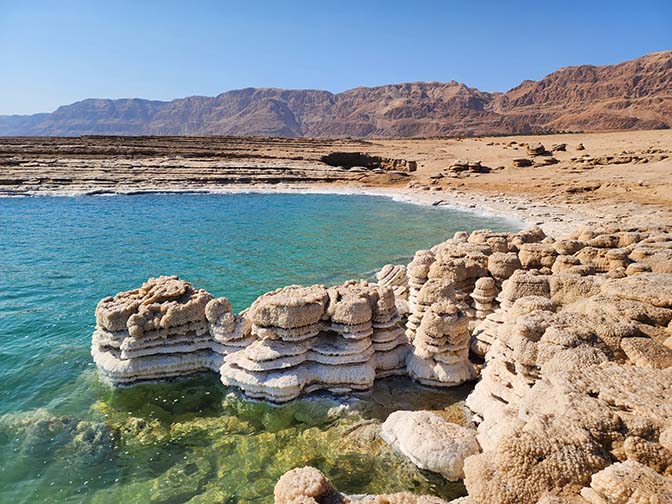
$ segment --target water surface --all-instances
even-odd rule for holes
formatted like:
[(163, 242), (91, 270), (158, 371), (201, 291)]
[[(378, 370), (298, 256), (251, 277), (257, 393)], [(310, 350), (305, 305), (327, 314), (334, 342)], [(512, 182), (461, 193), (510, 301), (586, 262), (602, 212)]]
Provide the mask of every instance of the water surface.
[[(308, 400), (277, 408), (231, 396), (213, 375), (183, 382), (112, 391), (98, 380), (88, 350), (98, 299), (140, 285), (147, 277), (173, 273), (219, 296), (228, 296), (238, 312), (264, 292), (287, 284), (334, 284), (352, 278), (370, 278), (386, 262), (406, 263), (415, 251), (449, 238), (455, 231), (479, 228), (511, 229), (511, 222), (440, 208), (419, 206), (370, 196), (278, 194), (184, 195), (0, 199), (0, 360), (0, 502), (269, 502), (274, 480), (287, 469), (308, 463), (321, 468), (344, 490), (352, 493), (408, 490), (454, 496), (462, 490), (416, 469), (388, 451), (374, 433), (381, 416), (379, 402), (394, 410), (388, 385), (381, 385), (384, 394), (362, 399), (363, 410), (345, 416), (332, 402)], [(457, 401), (465, 392), (428, 392), (421, 399), (440, 409)], [(390, 382), (403, 389), (411, 385), (403, 380)]]

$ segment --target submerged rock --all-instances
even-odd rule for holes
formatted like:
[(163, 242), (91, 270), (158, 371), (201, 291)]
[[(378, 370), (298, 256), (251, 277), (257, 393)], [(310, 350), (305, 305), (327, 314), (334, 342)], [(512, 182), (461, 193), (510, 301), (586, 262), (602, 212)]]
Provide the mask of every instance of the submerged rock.
[(425, 411), (398, 411), (391, 414), (381, 426), (381, 437), (396, 450), (407, 457), (418, 467), (439, 473), (452, 482), (464, 477), (463, 465), (465, 458), (477, 454), (480, 450), (476, 437), (476, 432), (446, 421), (436, 414)]

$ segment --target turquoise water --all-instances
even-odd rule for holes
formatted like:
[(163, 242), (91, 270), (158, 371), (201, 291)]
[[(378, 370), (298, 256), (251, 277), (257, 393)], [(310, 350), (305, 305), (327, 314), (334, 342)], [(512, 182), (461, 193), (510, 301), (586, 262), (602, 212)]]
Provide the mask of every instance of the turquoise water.
[[(236, 194), (232, 195), (147, 195), (104, 197), (0, 199), (0, 477), (0, 502), (269, 502), (269, 490), (278, 474), (307, 457), (349, 492), (414, 489), (451, 494), (460, 490), (405, 466), (402, 460), (384, 453), (371, 461), (372, 445), (357, 439), (338, 450), (327, 447), (344, 440), (343, 431), (352, 432), (352, 422), (370, 422), (378, 416), (367, 413), (344, 417), (330, 415), (325, 408), (307, 415), (298, 403), (281, 410), (232, 397), (212, 376), (186, 382), (113, 391), (98, 381), (88, 350), (98, 299), (137, 286), (150, 276), (173, 273), (217, 295), (230, 297), (237, 312), (266, 291), (288, 284), (337, 283), (350, 278), (369, 278), (386, 262), (407, 262), (416, 249), (428, 247), (451, 236), (457, 230), (481, 228), (512, 229), (509, 222), (446, 209), (399, 203), (382, 197), (296, 194)], [(358, 479), (354, 474), (370, 472), (371, 464), (378, 464), (382, 480)], [(455, 402), (457, 395), (428, 394), (428, 400)]]

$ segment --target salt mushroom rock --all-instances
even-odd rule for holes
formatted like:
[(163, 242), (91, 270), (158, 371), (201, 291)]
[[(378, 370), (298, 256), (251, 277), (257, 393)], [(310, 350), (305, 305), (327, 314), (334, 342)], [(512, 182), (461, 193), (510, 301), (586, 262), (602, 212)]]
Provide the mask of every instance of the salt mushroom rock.
[(514, 252), (503, 253), (501, 252), (496, 252), (488, 257), (487, 270), (496, 280), (500, 282), (507, 279), (517, 270), (522, 268), (518, 255)]
[(446, 387), (458, 385), (475, 378), (476, 374), (475, 370), (468, 359), (468, 346), (469, 334), (467, 317), (450, 301), (440, 301), (431, 305), (423, 316), (413, 343), (413, 349), (407, 360), (407, 371), (410, 376), (419, 382), (425, 384)]
[(513, 275), (502, 284), (502, 290), (498, 297), (501, 308), (506, 309), (510, 308), (517, 299), (527, 296), (535, 296), (550, 297), (550, 293), (549, 276), (536, 274), (522, 270), (517, 270)]
[(408, 346), (404, 331), (398, 324), (399, 318), (392, 288), (351, 281), (338, 286), (327, 288), (320, 286), (305, 287), (291, 286), (260, 296), (250, 307), (251, 333), (258, 340), (243, 350), (226, 356), (220, 369), (221, 379), (224, 384), (239, 387), (250, 397), (277, 402), (289, 401), (304, 393), (320, 390), (342, 393), (370, 388), (375, 378), (404, 372)]
[(476, 318), (483, 320), (488, 314), (493, 312), (493, 303), (497, 293), (496, 284), (494, 279), (489, 277), (483, 277), (476, 281), (474, 290), (470, 295), (474, 300), (474, 307), (476, 311)]
[[(215, 343), (211, 335), (206, 308), (215, 298), (204, 290), (197, 290), (190, 284), (174, 276), (163, 276), (156, 278), (151, 278), (138, 289), (120, 293), (115, 296), (102, 299), (96, 309), (96, 327), (92, 339), (92, 355), (101, 375), (114, 385), (126, 385), (137, 382), (179, 377), (201, 371), (216, 369), (221, 359), (221, 353), (227, 353), (230, 349), (217, 346), (218, 353), (212, 349)], [(216, 310), (218, 316), (230, 315), (230, 304), (222, 299)]]
[(420, 324), (427, 308), (436, 302), (455, 298), (455, 289), (452, 281), (436, 278), (426, 281), (419, 290), (414, 304), (414, 308), (409, 317), (406, 326), (406, 334), (410, 342), (414, 340), (416, 331)]
[(409, 298), (408, 296), (409, 311), (413, 312), (415, 308), (415, 304), (419, 290), (427, 280), (430, 266), (435, 261), (435, 257), (433, 252), (429, 250), (420, 250), (415, 253), (413, 260), (412, 260), (407, 267), (407, 273), (409, 288)]
[(381, 427), (381, 437), (394, 449), (411, 460), (417, 467), (439, 473), (452, 482), (464, 477), (463, 467), (465, 458), (478, 453), (480, 449), (474, 431), (449, 422), (434, 413), (427, 411), (396, 411), (389, 415)]

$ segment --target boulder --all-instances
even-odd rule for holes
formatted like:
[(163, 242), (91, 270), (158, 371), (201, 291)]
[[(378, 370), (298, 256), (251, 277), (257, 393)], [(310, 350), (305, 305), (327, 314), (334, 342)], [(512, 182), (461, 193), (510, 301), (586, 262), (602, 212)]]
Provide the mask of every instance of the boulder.
[(475, 432), (464, 427), (448, 422), (434, 413), (427, 411), (397, 411), (389, 415), (381, 427), (381, 437), (397, 451), (411, 460), (417, 467), (439, 473), (452, 482), (464, 477), (463, 467), (465, 458), (476, 454), (480, 451)]

